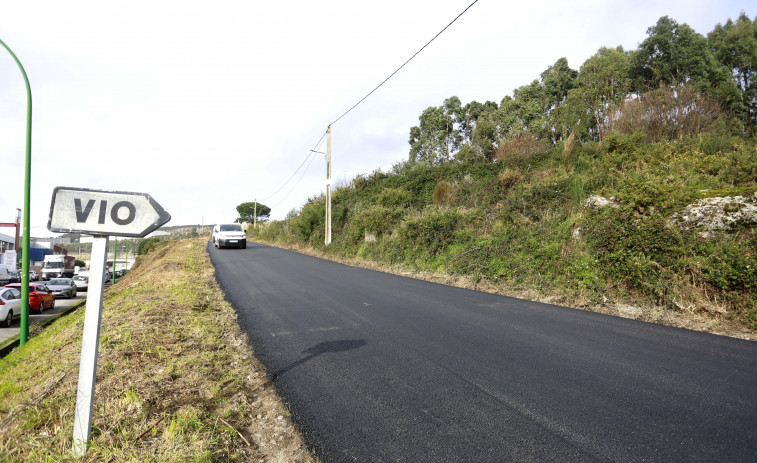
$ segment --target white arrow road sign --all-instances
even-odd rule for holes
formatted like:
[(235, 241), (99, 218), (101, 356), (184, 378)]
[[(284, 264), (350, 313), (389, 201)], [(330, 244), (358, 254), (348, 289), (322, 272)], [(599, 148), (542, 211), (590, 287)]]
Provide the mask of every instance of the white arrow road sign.
[(73, 452), (78, 458), (85, 455), (91, 430), (97, 363), (104, 285), (104, 272), (107, 265), (107, 252), (109, 236), (143, 237), (169, 221), (171, 217), (149, 194), (143, 193), (104, 191), (78, 188), (56, 187), (53, 194), (48, 225), (49, 231), (65, 233), (75, 232), (96, 235), (93, 241), (90, 272), (90, 288), (87, 300), (83, 331), (82, 346), (73, 434)]
[(55, 187), (53, 195), (48, 225), (50, 231), (62, 233), (80, 233), (96, 235), (143, 237), (169, 221), (171, 217), (148, 193), (121, 192), (62, 187)]

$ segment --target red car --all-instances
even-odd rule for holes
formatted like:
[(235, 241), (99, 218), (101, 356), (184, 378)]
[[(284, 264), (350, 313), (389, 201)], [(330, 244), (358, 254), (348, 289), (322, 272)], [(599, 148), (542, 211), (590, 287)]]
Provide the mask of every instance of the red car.
[[(49, 290), (44, 282), (34, 283), (29, 283), (29, 306), (31, 310), (37, 310), (40, 314), (46, 309), (53, 309), (55, 305), (55, 296), (53, 295), (51, 290)], [(6, 287), (14, 287), (20, 290), (21, 284), (19, 283), (7, 284)]]

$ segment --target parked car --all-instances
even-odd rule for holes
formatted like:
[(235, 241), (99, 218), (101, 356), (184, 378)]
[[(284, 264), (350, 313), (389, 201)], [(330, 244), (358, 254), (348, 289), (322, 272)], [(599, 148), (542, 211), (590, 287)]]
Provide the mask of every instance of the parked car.
[(48, 288), (52, 290), (52, 292), (55, 296), (71, 298), (75, 297), (77, 293), (77, 288), (72, 279), (70, 278), (55, 278), (50, 280), (47, 284)]
[(21, 278), (19, 272), (11, 270), (10, 272), (9, 270), (10, 279), (10, 283), (19, 283), (21, 282)]
[(78, 275), (73, 277), (73, 281), (79, 291), (87, 291), (88, 289), (88, 282), (89, 276), (87, 275)]
[(0, 290), (0, 318), (4, 327), (11, 327), (13, 319), (20, 318), (21, 314), (21, 293), (19, 289), (15, 288), (2, 287)]
[(39, 279), (39, 274), (34, 270), (30, 270), (29, 273), (29, 280), (32, 281), (38, 281)]
[(241, 225), (234, 223), (232, 224), (217, 224), (213, 229), (212, 236), (212, 240), (215, 247), (220, 248), (232, 246), (244, 249), (246, 248), (246, 235)]
[[(53, 309), (55, 305), (55, 296), (45, 283), (29, 283), (29, 304), (30, 310), (35, 310), (41, 313), (46, 309)], [(15, 288), (21, 291), (21, 283), (14, 283), (6, 286), (7, 287)]]
[(11, 277), (10, 273), (5, 265), (0, 265), (0, 285), (4, 285), (10, 283)]

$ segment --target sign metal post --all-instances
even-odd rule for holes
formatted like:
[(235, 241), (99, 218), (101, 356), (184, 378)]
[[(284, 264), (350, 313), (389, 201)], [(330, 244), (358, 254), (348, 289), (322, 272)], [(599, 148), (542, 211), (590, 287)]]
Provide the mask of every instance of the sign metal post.
[(95, 393), (97, 361), (101, 322), (102, 306), (105, 279), (104, 271), (107, 261), (108, 236), (96, 236), (93, 241), (91, 256), (91, 269), (83, 330), (82, 344), (73, 434), (73, 452), (78, 457), (83, 457), (86, 453), (92, 418), (94, 393)]

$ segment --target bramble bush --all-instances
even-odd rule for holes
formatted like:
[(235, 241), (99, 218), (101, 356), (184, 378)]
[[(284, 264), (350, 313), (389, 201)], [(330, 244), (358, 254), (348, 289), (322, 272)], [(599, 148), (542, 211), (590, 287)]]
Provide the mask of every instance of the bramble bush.
[(310, 200), (302, 209), (300, 213), (294, 220), (295, 229), (303, 242), (313, 244), (316, 242), (323, 242), (325, 235), (325, 198), (321, 197), (314, 200)]

